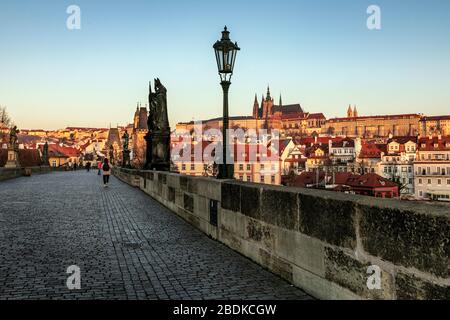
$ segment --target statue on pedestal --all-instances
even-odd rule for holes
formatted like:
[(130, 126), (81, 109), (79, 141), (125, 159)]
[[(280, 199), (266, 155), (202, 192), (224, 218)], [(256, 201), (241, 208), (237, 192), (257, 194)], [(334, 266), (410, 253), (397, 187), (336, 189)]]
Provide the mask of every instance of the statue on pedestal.
[(7, 161), (5, 165), (5, 168), (18, 168), (20, 167), (18, 150), (18, 133), (21, 132), (17, 129), (17, 125), (10, 129), (10, 135), (8, 149), (8, 156)]
[(42, 159), (43, 163), (45, 166), (49, 165), (48, 150), (48, 142), (46, 141), (43, 147)]
[(18, 132), (19, 134), (20, 130), (18, 130), (17, 126), (14, 126), (10, 131), (10, 140), (9, 138), (10, 145), (12, 149), (17, 149), (18, 147), (18, 143), (17, 145), (18, 139)]
[(123, 150), (129, 150), (129, 135), (127, 131), (126, 130), (122, 137), (123, 141)]
[(113, 145), (110, 145), (109, 150), (109, 161), (111, 165), (114, 165), (115, 164), (114, 157), (114, 149)]
[(129, 135), (127, 131), (126, 130), (122, 137), (123, 141), (123, 149), (122, 154), (123, 152), (122, 161), (122, 167), (127, 167), (127, 168), (131, 167), (130, 159), (129, 140)]
[(166, 171), (170, 171), (170, 130), (168, 118), (167, 103), (167, 90), (158, 78), (154, 80), (154, 92), (152, 92), (151, 83), (149, 85), (149, 105), (148, 128), (148, 132), (145, 138), (147, 142), (146, 163), (145, 168), (151, 170)]

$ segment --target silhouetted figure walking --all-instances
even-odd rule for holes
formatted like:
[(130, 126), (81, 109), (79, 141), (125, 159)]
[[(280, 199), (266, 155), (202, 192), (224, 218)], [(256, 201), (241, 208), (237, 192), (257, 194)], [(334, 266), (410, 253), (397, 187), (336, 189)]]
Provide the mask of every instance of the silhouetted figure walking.
[(103, 182), (105, 187), (107, 187), (109, 183), (109, 179), (111, 171), (111, 168), (109, 162), (107, 158), (105, 158), (103, 164), (102, 163), (103, 178)]

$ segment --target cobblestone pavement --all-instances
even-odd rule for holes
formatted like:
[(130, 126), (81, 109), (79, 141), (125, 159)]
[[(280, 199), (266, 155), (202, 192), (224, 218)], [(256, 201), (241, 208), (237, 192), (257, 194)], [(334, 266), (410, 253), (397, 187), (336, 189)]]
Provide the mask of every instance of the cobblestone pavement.
[[(54, 173), (21, 178), (0, 182), (0, 299), (311, 299), (305, 293), (223, 245), (207, 237), (145, 194), (119, 181), (113, 177), (109, 188), (103, 188), (99, 176), (94, 172), (79, 171)], [(67, 267), (77, 265), (81, 270), (81, 290), (69, 290), (66, 285)]]

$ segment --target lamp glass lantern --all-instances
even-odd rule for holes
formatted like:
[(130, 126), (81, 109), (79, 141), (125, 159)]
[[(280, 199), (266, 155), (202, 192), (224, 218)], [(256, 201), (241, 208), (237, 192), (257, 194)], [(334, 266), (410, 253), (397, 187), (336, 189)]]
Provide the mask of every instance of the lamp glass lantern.
[(229, 35), (230, 33), (225, 25), (224, 31), (222, 31), (222, 38), (214, 44), (213, 49), (214, 47), (218, 69), (219, 74), (222, 82), (230, 82), (233, 71), (237, 53), (240, 49), (237, 44), (237, 42), (233, 43), (230, 39)]

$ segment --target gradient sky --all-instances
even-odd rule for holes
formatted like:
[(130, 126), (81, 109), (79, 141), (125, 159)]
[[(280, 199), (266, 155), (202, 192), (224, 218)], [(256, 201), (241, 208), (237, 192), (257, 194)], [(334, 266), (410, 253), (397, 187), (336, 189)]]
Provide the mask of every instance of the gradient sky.
[[(247, 115), (251, 113), (255, 92), (260, 98), (269, 83), (276, 102), (281, 91), (284, 103), (301, 103), (306, 111), (323, 113), (328, 117), (343, 116), (349, 103), (356, 104), (361, 115), (401, 113), (450, 114), (450, 1), (378, 0), (276, 0), (231, 0), (225, 1), (205, 0), (177, 1), (173, 0), (147, 1), (140, 0), (118, 1), (83, 0), (24, 1), (0, 1), (0, 105), (6, 106), (19, 128), (51, 129), (73, 126), (104, 127), (131, 122), (137, 101), (147, 102), (148, 81), (158, 76), (168, 89), (169, 118), (172, 126), (179, 121), (188, 121), (220, 116), (222, 109), (222, 96), (212, 45), (219, 37), (224, 25), (228, 25), (232, 40), (237, 41), (242, 49), (239, 53), (230, 91), (230, 114)], [(366, 28), (367, 7), (372, 4), (380, 5), (382, 15), (382, 30), (372, 32)], [(67, 8), (71, 3), (81, 7), (81, 30), (70, 31), (66, 28)]]

